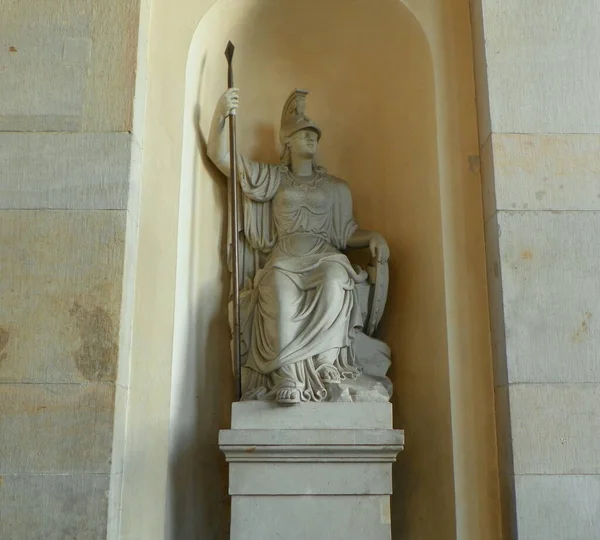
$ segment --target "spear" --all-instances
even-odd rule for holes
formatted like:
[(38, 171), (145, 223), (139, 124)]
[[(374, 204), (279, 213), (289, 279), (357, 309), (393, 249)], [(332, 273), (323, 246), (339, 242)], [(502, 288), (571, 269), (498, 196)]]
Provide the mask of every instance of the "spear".
[[(238, 211), (237, 180), (238, 176), (237, 167), (236, 110), (232, 110), (229, 115), (229, 139), (230, 161), (230, 184), (232, 244), (233, 302), (233, 354), (237, 399), (241, 400), (242, 393), (241, 382), (241, 362), (240, 317), (239, 278), (239, 260)], [(232, 62), (234, 51), (234, 45), (229, 41), (225, 51), (225, 55), (228, 63), (228, 88), (234, 87)]]

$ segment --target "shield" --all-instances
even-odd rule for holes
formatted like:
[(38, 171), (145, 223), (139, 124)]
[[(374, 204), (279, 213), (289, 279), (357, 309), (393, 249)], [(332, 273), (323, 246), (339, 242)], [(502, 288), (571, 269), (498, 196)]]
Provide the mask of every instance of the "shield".
[(389, 279), (389, 271), (387, 262), (383, 263), (372, 261), (367, 267), (367, 271), (371, 285), (369, 304), (370, 308), (367, 320), (364, 327), (367, 335), (372, 336), (375, 332), (383, 315), (387, 298)]

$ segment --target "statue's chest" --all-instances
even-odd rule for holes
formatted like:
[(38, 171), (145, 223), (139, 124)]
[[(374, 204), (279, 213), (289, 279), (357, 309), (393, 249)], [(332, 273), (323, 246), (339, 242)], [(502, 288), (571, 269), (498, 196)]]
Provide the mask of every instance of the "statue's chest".
[(314, 213), (320, 214), (329, 212), (332, 202), (332, 196), (330, 182), (324, 179), (319, 179), (313, 183), (308, 182), (304, 183), (297, 182), (292, 179), (286, 178), (282, 182), (275, 197), (275, 205), (279, 210), (287, 212), (294, 212), (304, 207)]

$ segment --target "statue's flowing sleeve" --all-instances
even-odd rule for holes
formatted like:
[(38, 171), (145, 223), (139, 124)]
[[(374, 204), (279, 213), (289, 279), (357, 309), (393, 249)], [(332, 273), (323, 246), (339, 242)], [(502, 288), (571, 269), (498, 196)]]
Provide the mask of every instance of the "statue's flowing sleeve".
[(279, 165), (266, 164), (253, 161), (241, 156), (238, 157), (239, 171), (239, 179), (242, 190), (246, 197), (255, 202), (269, 202), (275, 195), (280, 183)]
[[(280, 169), (278, 165), (262, 164), (238, 155), (238, 178), (241, 191), (239, 210), (239, 228), (238, 233), (240, 249), (240, 275), (242, 288), (250, 287), (245, 283), (251, 283), (254, 279), (256, 272), (262, 265), (262, 260), (275, 246), (277, 239), (272, 214), (272, 199), (275, 195), (280, 184)], [(229, 229), (228, 262), (231, 271), (231, 234), (230, 221), (228, 220)], [(232, 211), (230, 200), (228, 212)]]
[[(281, 175), (279, 166), (260, 163), (238, 156), (238, 180), (242, 193), (240, 199), (239, 229), (237, 232), (239, 241), (240, 287), (241, 291), (240, 300), (242, 364), (245, 364), (249, 347), (253, 316), (257, 295), (253, 287), (254, 278), (258, 270), (263, 267), (264, 260), (276, 244), (277, 237), (273, 219), (272, 200), (279, 188)], [(230, 271), (232, 262), (231, 251), (231, 229), (229, 229), (229, 239), (228, 260)], [(233, 307), (230, 303), (230, 324), (232, 323)], [(229, 210), (231, 213), (231, 201), (229, 201)]]
[(239, 161), (239, 181), (243, 194), (243, 224), (245, 238), (252, 248), (264, 254), (272, 250), (276, 242), (276, 235), (272, 213), (272, 200), (280, 186), (280, 169), (278, 165), (259, 163), (240, 156)]
[(344, 250), (350, 237), (358, 227), (354, 219), (352, 198), (349, 186), (345, 181), (336, 178), (332, 178), (334, 198), (333, 211), (330, 235), (332, 244), (339, 250)]

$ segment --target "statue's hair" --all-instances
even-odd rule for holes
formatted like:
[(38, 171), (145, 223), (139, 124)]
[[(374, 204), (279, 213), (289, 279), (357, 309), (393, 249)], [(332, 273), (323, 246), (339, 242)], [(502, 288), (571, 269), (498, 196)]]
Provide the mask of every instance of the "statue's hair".
[(280, 164), (285, 166), (289, 168), (291, 165), (291, 150), (289, 145), (285, 143), (283, 151), (280, 158)]

